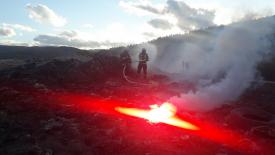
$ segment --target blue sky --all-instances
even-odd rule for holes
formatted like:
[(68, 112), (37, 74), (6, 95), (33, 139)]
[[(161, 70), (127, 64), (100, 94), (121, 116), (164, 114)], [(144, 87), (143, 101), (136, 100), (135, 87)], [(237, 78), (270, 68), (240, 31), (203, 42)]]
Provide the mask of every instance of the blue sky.
[(215, 25), (226, 24), (247, 18), (258, 18), (274, 14), (275, 0), (237, 0), (233, 1), (223, 0), (209, 0), (206, 4), (205, 0), (187, 0), (183, 1), (179, 0), (76, 0), (49, 0), (45, 1), (39, 0), (2, 0), (0, 7), (0, 43), (14, 45), (35, 45), (72, 46), (80, 48), (104, 48), (121, 45), (146, 41), (161, 36), (178, 33), (184, 33), (191, 30)]

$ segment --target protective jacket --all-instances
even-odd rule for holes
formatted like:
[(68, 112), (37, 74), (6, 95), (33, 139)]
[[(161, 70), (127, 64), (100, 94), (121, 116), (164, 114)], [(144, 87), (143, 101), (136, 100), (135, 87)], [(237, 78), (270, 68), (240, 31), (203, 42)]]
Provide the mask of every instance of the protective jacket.
[(147, 53), (140, 53), (139, 56), (139, 62), (143, 64), (144, 64), (148, 63), (146, 62), (149, 61), (149, 58)]
[(121, 52), (120, 59), (123, 65), (124, 64), (130, 64), (131, 62), (131, 58), (128, 52), (123, 52), (122, 54)]

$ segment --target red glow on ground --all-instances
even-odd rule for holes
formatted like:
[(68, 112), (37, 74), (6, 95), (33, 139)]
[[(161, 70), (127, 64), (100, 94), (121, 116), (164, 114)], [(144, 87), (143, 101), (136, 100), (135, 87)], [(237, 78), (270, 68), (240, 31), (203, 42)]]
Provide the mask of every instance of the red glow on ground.
[(180, 118), (176, 116), (176, 109), (173, 105), (168, 103), (164, 103), (164, 104), (160, 106), (155, 105), (149, 106), (152, 108), (149, 110), (145, 110), (134, 108), (116, 107), (115, 110), (126, 115), (132, 116), (145, 119), (153, 123), (162, 123), (174, 126), (185, 129), (190, 130), (199, 130), (199, 127), (196, 126), (188, 122), (183, 120)]
[(233, 131), (220, 128), (214, 126), (209, 122), (207, 123), (206, 121), (202, 122), (197, 122), (196, 120), (196, 125), (195, 125), (189, 121), (184, 120), (178, 116), (176, 114), (176, 107), (169, 103), (164, 103), (163, 105), (159, 106), (155, 105), (151, 106), (150, 105), (151, 109), (128, 108), (124, 107), (116, 107), (115, 110), (121, 113), (126, 115), (144, 119), (147, 120), (152, 123), (160, 123), (173, 126), (176, 127), (187, 130), (191, 134), (192, 134), (208, 139), (212, 141), (238, 150), (245, 151), (246, 151), (247, 147), (252, 144), (248, 141), (245, 143), (241, 143), (243, 144), (238, 143), (241, 139), (245, 139), (244, 137), (238, 134), (233, 132)]
[[(61, 93), (55, 92), (50, 94), (49, 94), (43, 98), (40, 98), (40, 100), (51, 100), (60, 103), (60, 105), (66, 107), (70, 107), (70, 109), (76, 110), (80, 112), (91, 113), (95, 112), (102, 113), (116, 117), (122, 117), (126, 115), (147, 120), (152, 123), (160, 124), (164, 124), (173, 127), (177, 127), (185, 130), (184, 132), (204, 138), (219, 144), (221, 144), (234, 149), (242, 151), (247, 151), (248, 145), (252, 145), (249, 143), (242, 143), (241, 146), (238, 142), (245, 137), (231, 130), (222, 127), (218, 127), (214, 125), (210, 122), (206, 120), (196, 120), (184, 119), (176, 114), (176, 110), (174, 106), (168, 103), (161, 106), (154, 105), (149, 109), (145, 109), (137, 107), (134, 107), (135, 105), (127, 103), (124, 103), (120, 101), (111, 99), (107, 99), (96, 97), (76, 94), (74, 93)], [(158, 131), (161, 133), (162, 131)]]

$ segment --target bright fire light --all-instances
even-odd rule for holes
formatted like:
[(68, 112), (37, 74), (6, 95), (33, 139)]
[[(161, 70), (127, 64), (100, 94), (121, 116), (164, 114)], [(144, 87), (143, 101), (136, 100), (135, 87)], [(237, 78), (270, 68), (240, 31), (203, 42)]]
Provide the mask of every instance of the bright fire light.
[(171, 104), (167, 103), (165, 103), (160, 106), (156, 105), (152, 105), (150, 106), (151, 110), (148, 113), (147, 119), (151, 122), (154, 123), (159, 123), (165, 120), (169, 119), (173, 116), (174, 116), (176, 112), (176, 108)]
[(146, 110), (134, 108), (116, 107), (115, 110), (123, 114), (136, 117), (145, 119), (153, 123), (162, 123), (190, 130), (198, 130), (200, 129), (196, 126), (188, 122), (183, 120), (176, 116), (176, 107), (169, 103), (165, 103), (160, 106), (156, 105), (151, 105), (150, 107), (151, 109), (150, 110)]

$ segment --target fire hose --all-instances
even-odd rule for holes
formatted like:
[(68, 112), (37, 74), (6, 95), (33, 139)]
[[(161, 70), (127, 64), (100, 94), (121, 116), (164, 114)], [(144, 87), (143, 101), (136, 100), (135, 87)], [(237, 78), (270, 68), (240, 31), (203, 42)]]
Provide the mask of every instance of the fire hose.
[(128, 78), (128, 76), (126, 76), (126, 70), (127, 66), (128, 65), (124, 64), (123, 72), (123, 76), (124, 78), (128, 83), (141, 85), (148, 86), (153, 84), (149, 84), (140, 82), (133, 81)]

